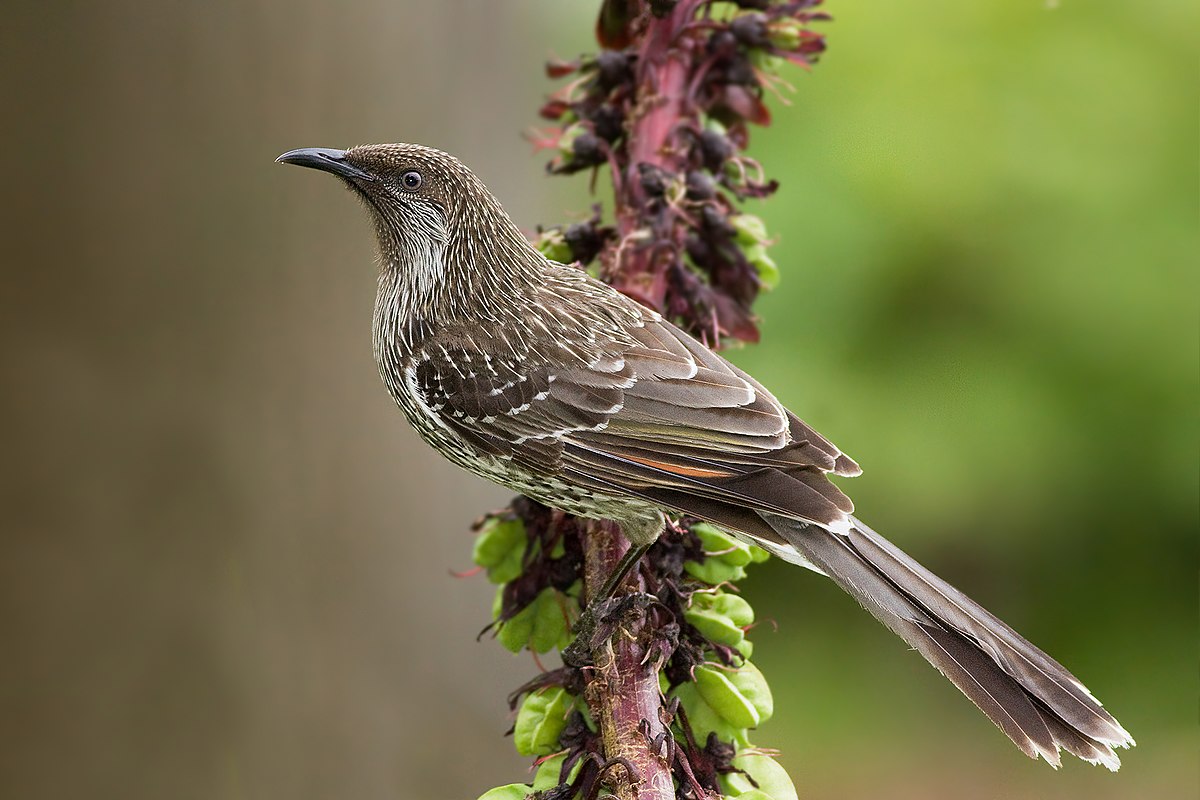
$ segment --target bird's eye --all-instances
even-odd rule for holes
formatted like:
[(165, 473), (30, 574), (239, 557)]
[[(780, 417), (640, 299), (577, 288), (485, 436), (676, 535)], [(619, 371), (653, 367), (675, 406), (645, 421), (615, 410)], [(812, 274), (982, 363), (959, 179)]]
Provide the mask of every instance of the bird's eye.
[(421, 186), (423, 179), (420, 173), (416, 171), (408, 171), (403, 174), (401, 178), (401, 182), (404, 187), (409, 190), (416, 190)]

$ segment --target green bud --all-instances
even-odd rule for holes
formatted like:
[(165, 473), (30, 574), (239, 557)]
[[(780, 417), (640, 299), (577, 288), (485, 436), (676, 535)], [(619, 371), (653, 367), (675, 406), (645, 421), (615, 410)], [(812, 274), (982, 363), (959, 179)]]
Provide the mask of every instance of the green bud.
[(534, 245), (547, 259), (561, 263), (568, 264), (574, 260), (574, 253), (566, 241), (563, 232), (558, 229), (553, 229), (542, 232), (533, 243)]
[(782, 67), (788, 62), (783, 58), (761, 49), (750, 49), (749, 55), (749, 59), (752, 65), (762, 72), (771, 75), (778, 75)]
[(765, 242), (769, 238), (766, 229), (765, 224), (761, 218), (755, 215), (742, 213), (733, 215), (728, 218), (735, 230), (735, 240), (742, 245), (751, 245)]
[(764, 549), (755, 545), (750, 545), (751, 557), (752, 563), (764, 563), (771, 557), (770, 553)]
[(748, 214), (738, 214), (729, 218), (735, 230), (735, 241), (742, 250), (747, 260), (755, 269), (764, 289), (770, 290), (778, 284), (780, 272), (777, 265), (767, 252), (769, 239), (765, 225), (761, 218)]
[(573, 146), (576, 138), (587, 131), (586, 127), (581, 123), (577, 122), (568, 126), (564, 129), (557, 142), (560, 152), (569, 160), (574, 154)]
[[(723, 794), (729, 797), (736, 797), (740, 800), (798, 800), (797, 791), (786, 771), (774, 758), (760, 753), (748, 752), (739, 754), (733, 758), (733, 766), (746, 771), (749, 777), (740, 773), (730, 773), (720, 776), (719, 780)], [(750, 777), (758, 784), (757, 789), (750, 781)]]
[(724, 136), (728, 133), (727, 127), (721, 122), (715, 118), (710, 116), (705, 116), (702, 121), (703, 128), (717, 133)]
[(700, 695), (711, 708), (730, 724), (739, 728), (754, 728), (769, 719), (773, 712), (773, 699), (764, 677), (753, 664), (746, 662), (737, 670), (720, 670), (710, 667), (698, 667), (695, 671), (696, 686)]
[(494, 516), (487, 519), (475, 539), (472, 556), (474, 563), (487, 569), (489, 580), (495, 583), (506, 583), (520, 575), (527, 539), (523, 522), (518, 519), (508, 519)]
[(560, 687), (550, 687), (528, 694), (519, 709), (513, 732), (514, 745), (519, 754), (526, 756), (548, 755), (560, 749), (559, 737), (565, 726), (567, 716), (574, 704), (574, 697)]
[(775, 47), (785, 50), (792, 50), (798, 48), (801, 42), (801, 33), (803, 26), (799, 21), (793, 18), (784, 17), (773, 21), (767, 26), (767, 35), (769, 40)]
[(523, 784), (514, 784), (516, 783), (494, 788), (486, 792), (477, 799), (479, 800), (524, 800), (533, 790), (530, 786)]
[(777, 264), (768, 254), (764, 244), (755, 244), (742, 248), (747, 260), (755, 269), (763, 289), (769, 291), (778, 285), (780, 277), (780, 271)]

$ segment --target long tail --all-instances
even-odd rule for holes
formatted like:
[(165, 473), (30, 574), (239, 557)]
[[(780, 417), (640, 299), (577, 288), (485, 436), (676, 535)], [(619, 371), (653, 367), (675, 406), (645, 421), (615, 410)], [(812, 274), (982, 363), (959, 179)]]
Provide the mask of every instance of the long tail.
[(1113, 748), (1134, 745), (1132, 737), (1072, 674), (981, 606), (913, 560), (895, 546), (853, 517), (849, 533), (837, 533), (786, 517), (763, 513), (761, 517), (806, 559), (857, 600), (869, 612), (919, 652), (969, 698), (1029, 757), (1044, 757), (1056, 769), (1060, 764), (1059, 749), (1116, 772), (1121, 762)]

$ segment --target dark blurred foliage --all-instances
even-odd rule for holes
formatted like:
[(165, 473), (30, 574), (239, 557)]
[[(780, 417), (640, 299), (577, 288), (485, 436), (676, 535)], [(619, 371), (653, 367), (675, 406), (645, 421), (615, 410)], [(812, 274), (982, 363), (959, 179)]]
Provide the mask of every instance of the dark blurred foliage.
[[(474, 634), (489, 620), (490, 587), (446, 575), (470, 562), (470, 519), (509, 496), (455, 471), (420, 446), (379, 387), (368, 344), (373, 282), (369, 228), (347, 193), (271, 162), (285, 148), (408, 139), (449, 149), (471, 163), (525, 228), (591, 210), (578, 182), (547, 180), (518, 133), (542, 99), (542, 61), (591, 50), (593, 3), (232, 2), (180, 5), (119, 1), (8, 4), (0, 43), (5, 153), (3, 302), (6, 550), (0, 583), (5, 632), (0, 796), (26, 798), (467, 798), (503, 780), (525, 778), (505, 739), (505, 694), (534, 670)], [(782, 184), (772, 201), (747, 208), (766, 217), (784, 279), (757, 304), (764, 343), (732, 355), (866, 467), (850, 487), (865, 519), (960, 585), (1084, 677), (1139, 740), (1119, 775), (1072, 763), (1059, 774), (1022, 758), (956, 693), (829, 585), (781, 565), (765, 566), (743, 586), (761, 617), (775, 617), (781, 632), (757, 631), (755, 658), (775, 689), (777, 714), (763, 733), (807, 797), (1183, 797), (1197, 794), (1197, 148), (1194, 7), (1173, 2), (988, 2), (955, 4), (827, 2), (829, 50), (814, 75), (793, 74), (799, 92), (750, 151)]]

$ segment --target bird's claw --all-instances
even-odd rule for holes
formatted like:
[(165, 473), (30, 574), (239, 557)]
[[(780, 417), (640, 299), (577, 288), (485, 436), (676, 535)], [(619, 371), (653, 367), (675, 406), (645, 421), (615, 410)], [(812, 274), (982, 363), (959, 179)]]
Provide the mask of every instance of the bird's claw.
[(658, 600), (652, 595), (641, 593), (634, 593), (611, 597), (597, 603), (589, 604), (574, 626), (575, 638), (561, 653), (562, 661), (569, 666), (579, 668), (592, 664), (592, 652), (610, 639), (621, 629), (641, 616), (648, 607)]

